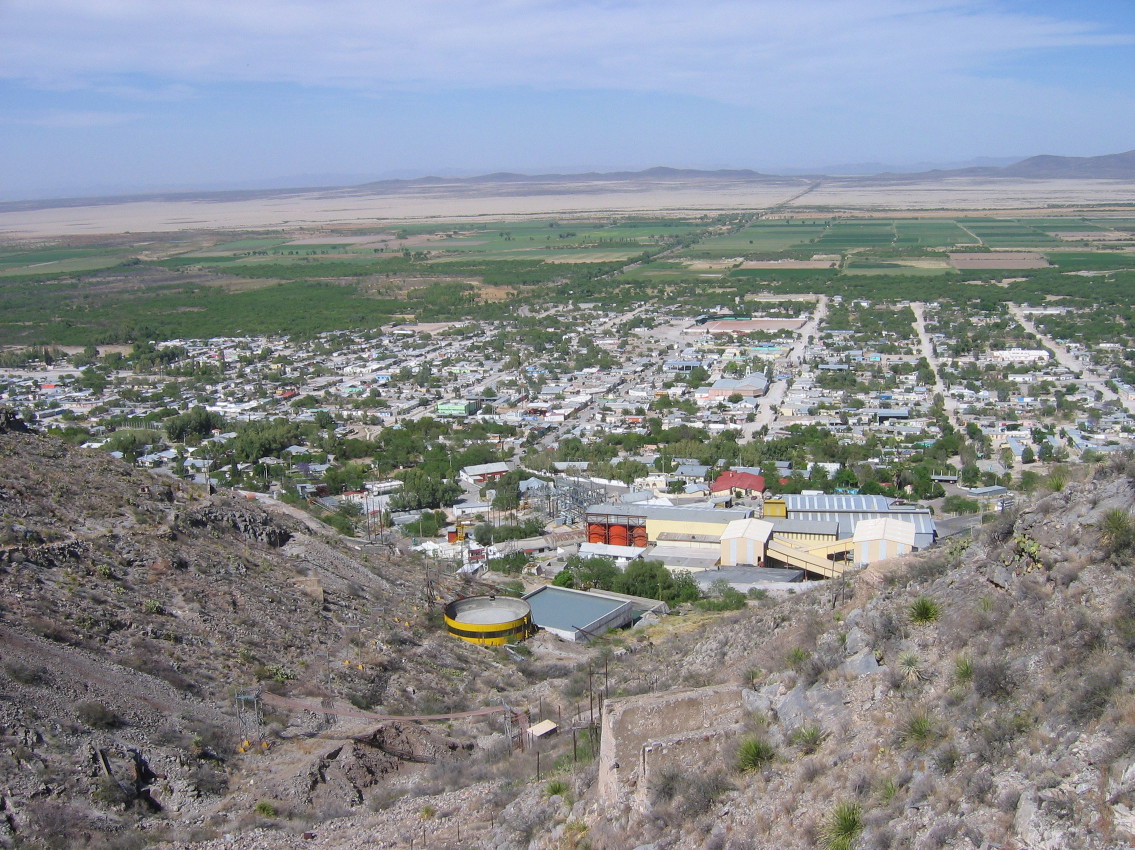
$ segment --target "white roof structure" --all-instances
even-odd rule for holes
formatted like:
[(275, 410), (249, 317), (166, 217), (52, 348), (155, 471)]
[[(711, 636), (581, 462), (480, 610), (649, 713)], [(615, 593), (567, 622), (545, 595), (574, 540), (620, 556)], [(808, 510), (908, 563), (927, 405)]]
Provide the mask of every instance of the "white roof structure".
[(853, 538), (854, 543), (858, 544), (879, 540), (883, 540), (911, 547), (915, 546), (916, 528), (913, 523), (890, 517), (860, 520), (855, 527)]
[(580, 544), (579, 551), (580, 556), (587, 557), (607, 557), (617, 559), (633, 560), (639, 557), (646, 551), (646, 547), (622, 546), (609, 544), (584, 542)]
[(774, 527), (772, 522), (754, 518), (732, 520), (723, 531), (720, 538), (723, 542), (729, 540), (742, 538), (765, 542), (770, 538)]
[(499, 462), (492, 462), (483, 464), (473, 465), (462, 468), (461, 473), (462, 475), (471, 477), (483, 475), (489, 475), (493, 474), (502, 475), (508, 473), (510, 469), (507, 463)]

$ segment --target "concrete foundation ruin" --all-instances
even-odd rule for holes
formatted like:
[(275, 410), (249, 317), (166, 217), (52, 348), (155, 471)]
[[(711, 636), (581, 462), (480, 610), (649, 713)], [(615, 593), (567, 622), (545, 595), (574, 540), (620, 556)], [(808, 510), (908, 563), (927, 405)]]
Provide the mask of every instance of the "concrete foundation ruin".
[(598, 785), (600, 799), (607, 805), (645, 809), (650, 801), (652, 784), (667, 771), (698, 765), (700, 769), (718, 763), (724, 765), (740, 737), (743, 710), (740, 685), (726, 685), (668, 691), (663, 693), (608, 699), (603, 706)]

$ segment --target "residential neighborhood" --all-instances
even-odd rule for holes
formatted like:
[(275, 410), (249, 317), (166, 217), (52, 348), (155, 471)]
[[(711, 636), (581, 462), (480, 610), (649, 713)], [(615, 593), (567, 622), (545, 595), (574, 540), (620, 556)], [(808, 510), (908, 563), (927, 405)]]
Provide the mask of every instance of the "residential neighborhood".
[[(330, 521), (340, 532), (373, 540), (399, 537), (443, 560), (480, 569), (510, 560), (554, 577), (572, 556), (609, 558), (623, 566), (643, 557), (692, 574), (742, 566), (770, 570), (769, 582), (832, 576), (843, 569), (925, 546), (1006, 507), (1063, 463), (1090, 463), (1133, 444), (1135, 392), (1106, 371), (1116, 351), (1046, 336), (1033, 324), (1049, 314), (1014, 305), (992, 316), (931, 303), (889, 303), (811, 296), (787, 301), (769, 300), (687, 316), (633, 305), (623, 316), (553, 305), (527, 322), (445, 322), (391, 325), (374, 334), (335, 332), (304, 340), (270, 337), (188, 340), (44, 353), (42, 359), (0, 372), (1, 400), (43, 429), (130, 462), (212, 488), (234, 488), (299, 505)], [(803, 500), (828, 499), (825, 508), (805, 509)]]

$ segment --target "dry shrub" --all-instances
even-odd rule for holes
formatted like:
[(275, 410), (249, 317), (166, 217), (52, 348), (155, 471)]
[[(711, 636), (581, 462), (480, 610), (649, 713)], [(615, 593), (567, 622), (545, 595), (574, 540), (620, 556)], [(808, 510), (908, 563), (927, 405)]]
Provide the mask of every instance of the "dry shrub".
[(717, 798), (733, 787), (722, 772), (716, 771), (703, 775), (693, 774), (678, 769), (662, 772), (652, 787), (652, 801), (655, 805), (664, 804), (672, 804), (677, 813), (685, 820), (695, 818), (707, 812)]
[(1114, 603), (1110, 624), (1114, 630), (1117, 639), (1121, 647), (1129, 651), (1135, 650), (1135, 588), (1128, 588), (1118, 595)]
[(990, 658), (974, 662), (972, 679), (974, 691), (983, 698), (1002, 699), (1012, 696), (1018, 687), (1018, 682), (1007, 660), (1003, 658)]
[(1001, 544), (1012, 538), (1017, 518), (1017, 511), (1014, 509), (997, 514), (995, 519), (982, 526), (981, 537), (991, 548)]
[(952, 817), (936, 824), (927, 832), (925, 840), (921, 846), (933, 850), (946, 846), (954, 836), (959, 833), (960, 822)]
[(1114, 692), (1120, 686), (1123, 670), (1122, 666), (1115, 658), (1102, 658), (1087, 667), (1077, 686), (1073, 689), (1066, 702), (1066, 715), (1073, 723), (1085, 723), (1095, 720), (1103, 714), (1109, 703)]
[(983, 803), (988, 802), (990, 795), (994, 789), (994, 784), (992, 772), (986, 765), (969, 775), (966, 781), (964, 791), (966, 796)]

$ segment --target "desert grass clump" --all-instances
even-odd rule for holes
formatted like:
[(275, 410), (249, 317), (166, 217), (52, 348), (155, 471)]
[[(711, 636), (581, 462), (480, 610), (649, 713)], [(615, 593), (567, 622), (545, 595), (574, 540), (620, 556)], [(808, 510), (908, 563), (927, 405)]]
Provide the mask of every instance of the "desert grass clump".
[(974, 666), (972, 661), (968, 656), (962, 655), (956, 659), (954, 667), (954, 678), (959, 685), (967, 685), (972, 682), (974, 675)]
[(920, 595), (911, 602), (908, 608), (908, 612), (911, 622), (918, 624), (923, 624), (937, 621), (941, 614), (941, 605), (931, 597), (924, 595)]
[(809, 755), (815, 753), (827, 735), (819, 725), (806, 724), (794, 730), (790, 737), (791, 743), (800, 749), (802, 753)]
[(820, 838), (824, 847), (828, 850), (850, 850), (863, 829), (863, 812), (860, 804), (853, 801), (846, 801), (836, 805), (820, 830)]
[(549, 797), (558, 796), (566, 798), (570, 793), (571, 789), (569, 784), (565, 781), (557, 779), (553, 779), (546, 784), (544, 790), (545, 795)]
[(1060, 492), (1064, 490), (1068, 483), (1068, 477), (1066, 472), (1062, 469), (1055, 469), (1046, 477), (1045, 484), (1048, 489), (1053, 492)]
[(811, 659), (811, 652), (801, 647), (794, 647), (785, 654), (785, 662), (787, 666), (795, 670), (798, 670)]
[(1104, 516), (1100, 526), (1101, 539), (1104, 544), (1108, 556), (1114, 559), (1119, 558), (1128, 553), (1135, 545), (1135, 521), (1129, 512), (1120, 508), (1116, 508), (1108, 511)]
[(925, 709), (918, 709), (911, 713), (902, 723), (899, 729), (899, 738), (902, 743), (918, 748), (924, 747), (933, 741), (938, 735), (938, 725), (934, 717)]
[(890, 778), (886, 778), (879, 783), (876, 792), (881, 801), (888, 804), (895, 798), (898, 792), (898, 785), (894, 779)]
[(749, 736), (742, 740), (738, 749), (738, 768), (743, 772), (748, 772), (761, 770), (776, 758), (776, 748), (764, 738), (757, 736)]

